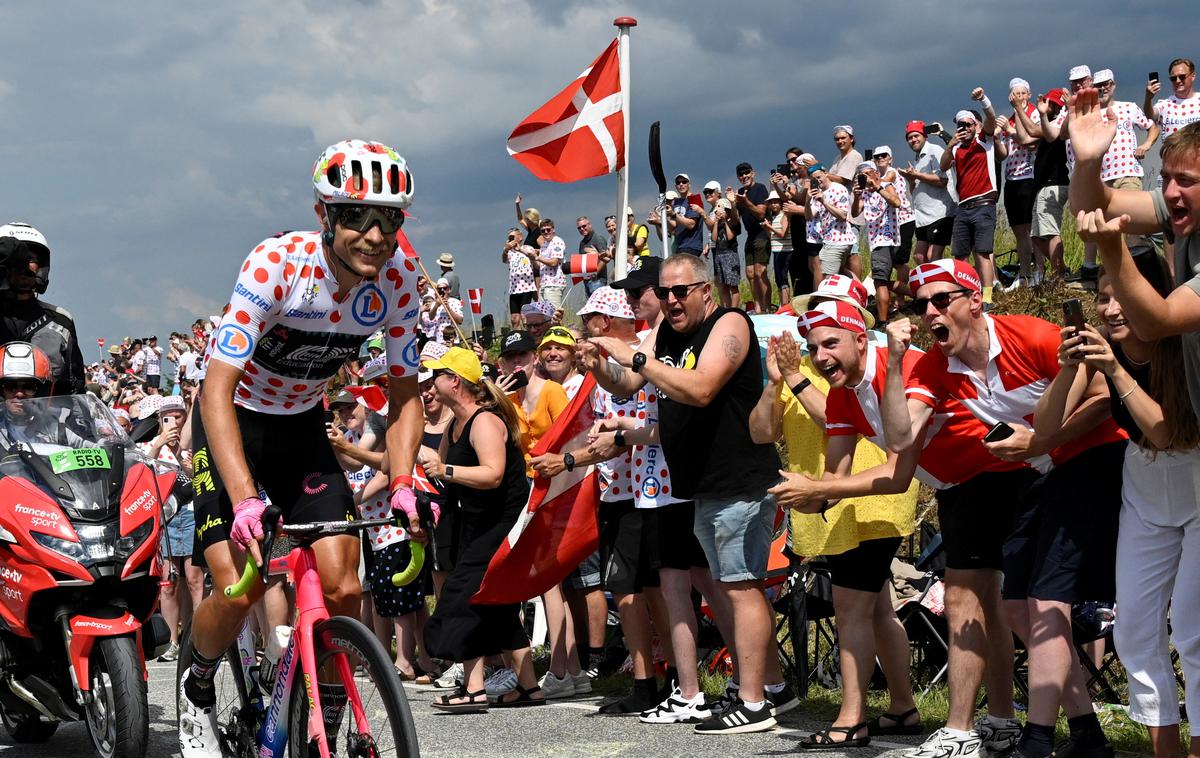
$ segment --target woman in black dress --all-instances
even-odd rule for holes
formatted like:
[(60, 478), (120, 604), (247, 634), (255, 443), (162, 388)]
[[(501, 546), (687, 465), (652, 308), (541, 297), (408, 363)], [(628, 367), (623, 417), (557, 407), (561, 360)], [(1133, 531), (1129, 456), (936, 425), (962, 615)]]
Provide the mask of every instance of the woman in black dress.
[(464, 663), (464, 679), (460, 689), (433, 702), (433, 707), (446, 711), (465, 712), (486, 711), (489, 706), (484, 684), (484, 657), (508, 651), (518, 674), (518, 687), (495, 702), (493, 707), (545, 706), (545, 700), (538, 686), (529, 645), (516, 605), (474, 605), (469, 601), (479, 589), (489, 563), (526, 504), (529, 492), (516, 421), (516, 411), (500, 389), (482, 377), (482, 367), (475, 353), (455, 346), (439, 359), (422, 361), (422, 367), (433, 371), (434, 390), (454, 415), (442, 438), (438, 458), (423, 464), (428, 476), (445, 481), (449, 500), (458, 502), (460, 552), (456, 564), (445, 581), (435, 612), (425, 629), (425, 640), (431, 655)]

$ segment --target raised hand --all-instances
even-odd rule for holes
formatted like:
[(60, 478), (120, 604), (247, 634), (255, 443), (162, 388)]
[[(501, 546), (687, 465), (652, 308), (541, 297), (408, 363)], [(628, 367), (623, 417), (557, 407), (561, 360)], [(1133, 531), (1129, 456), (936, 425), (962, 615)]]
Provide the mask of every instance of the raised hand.
[(981, 87), (977, 87), (972, 90), (970, 97), (971, 99), (977, 101), (982, 101), (985, 96), (985, 90)]
[(1112, 219), (1106, 219), (1102, 210), (1098, 209), (1093, 211), (1082, 211), (1077, 214), (1077, 225), (1079, 237), (1085, 242), (1094, 242), (1101, 246), (1119, 241), (1130, 221), (1130, 216), (1125, 214)]
[(889, 357), (902, 359), (909, 348), (916, 330), (916, 326), (911, 319), (901, 318), (888, 323), (885, 329), (888, 339)]
[(1097, 90), (1088, 88), (1080, 91), (1073, 97), (1069, 105), (1068, 132), (1074, 154), (1077, 162), (1102, 160), (1117, 132), (1117, 124), (1115, 115), (1111, 108), (1101, 111)]
[(785, 332), (777, 337), (776, 352), (776, 360), (781, 376), (786, 377), (798, 373), (801, 360), (801, 352), (799, 344), (793, 339), (790, 333)]

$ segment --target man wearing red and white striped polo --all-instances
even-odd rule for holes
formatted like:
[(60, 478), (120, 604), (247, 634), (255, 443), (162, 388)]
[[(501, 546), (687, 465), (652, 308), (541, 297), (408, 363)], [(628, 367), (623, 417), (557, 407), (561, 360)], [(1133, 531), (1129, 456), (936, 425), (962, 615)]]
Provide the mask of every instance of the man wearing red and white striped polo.
[(982, 298), (986, 308), (990, 306), (995, 273), (992, 257), (999, 190), (994, 157), (996, 117), (992, 104), (980, 86), (971, 92), (971, 98), (981, 103), (984, 113), (982, 119), (974, 110), (959, 110), (955, 117), (956, 130), (940, 160), (941, 170), (953, 173), (959, 199), (953, 230), (952, 256), (963, 261), (973, 254), (982, 282)]

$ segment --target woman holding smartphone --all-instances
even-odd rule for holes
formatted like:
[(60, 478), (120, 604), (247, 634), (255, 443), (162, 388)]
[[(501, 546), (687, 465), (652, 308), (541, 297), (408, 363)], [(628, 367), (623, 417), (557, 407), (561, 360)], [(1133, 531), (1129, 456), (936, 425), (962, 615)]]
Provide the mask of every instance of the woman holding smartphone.
[[(1200, 427), (1189, 403), (1179, 336), (1150, 341), (1138, 337), (1126, 319), (1108, 276), (1100, 273), (1095, 307), (1108, 338), (1089, 324), (1064, 328), (1058, 361), (1063, 368), (1044, 395), (1035, 419), (1038, 434), (1051, 431), (1074, 411), (1087, 380), (1100, 370), (1109, 386), (1113, 418), (1136, 444), (1128, 445), (1123, 471), (1122, 501), (1116, 563), (1117, 618), (1114, 633), (1116, 649), (1128, 673), (1131, 717), (1148, 727), (1155, 757), (1179, 756), (1179, 697), (1168, 645), (1168, 607), (1187, 686), (1187, 703), (1200, 703), (1200, 461)], [(1139, 273), (1165, 298), (1173, 288), (1165, 260), (1148, 248), (1133, 258)], [(1123, 235), (1113, 227), (1088, 233), (1088, 214), (1080, 213), (1080, 237), (1100, 245), (1125, 245)], [(1190, 755), (1200, 755), (1200, 736), (1192, 736)]]

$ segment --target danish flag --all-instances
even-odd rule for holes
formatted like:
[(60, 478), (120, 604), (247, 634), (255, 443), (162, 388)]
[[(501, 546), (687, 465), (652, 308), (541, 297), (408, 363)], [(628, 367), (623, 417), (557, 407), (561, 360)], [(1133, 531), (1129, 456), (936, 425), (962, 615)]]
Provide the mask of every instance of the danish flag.
[(509, 136), (507, 147), (509, 153), (539, 179), (563, 182), (571, 182), (618, 171), (624, 164), (625, 140), (623, 117), (624, 99), (620, 87), (618, 43), (615, 39), (605, 51), (569, 85), (520, 123)]
[(595, 253), (571, 255), (568, 262), (568, 273), (573, 284), (577, 284), (583, 281), (594, 278), (600, 269), (599, 256)]
[(482, 300), (484, 291), (483, 288), (478, 288), (474, 289), (468, 289), (468, 297), (472, 313), (479, 316), (482, 312)]

